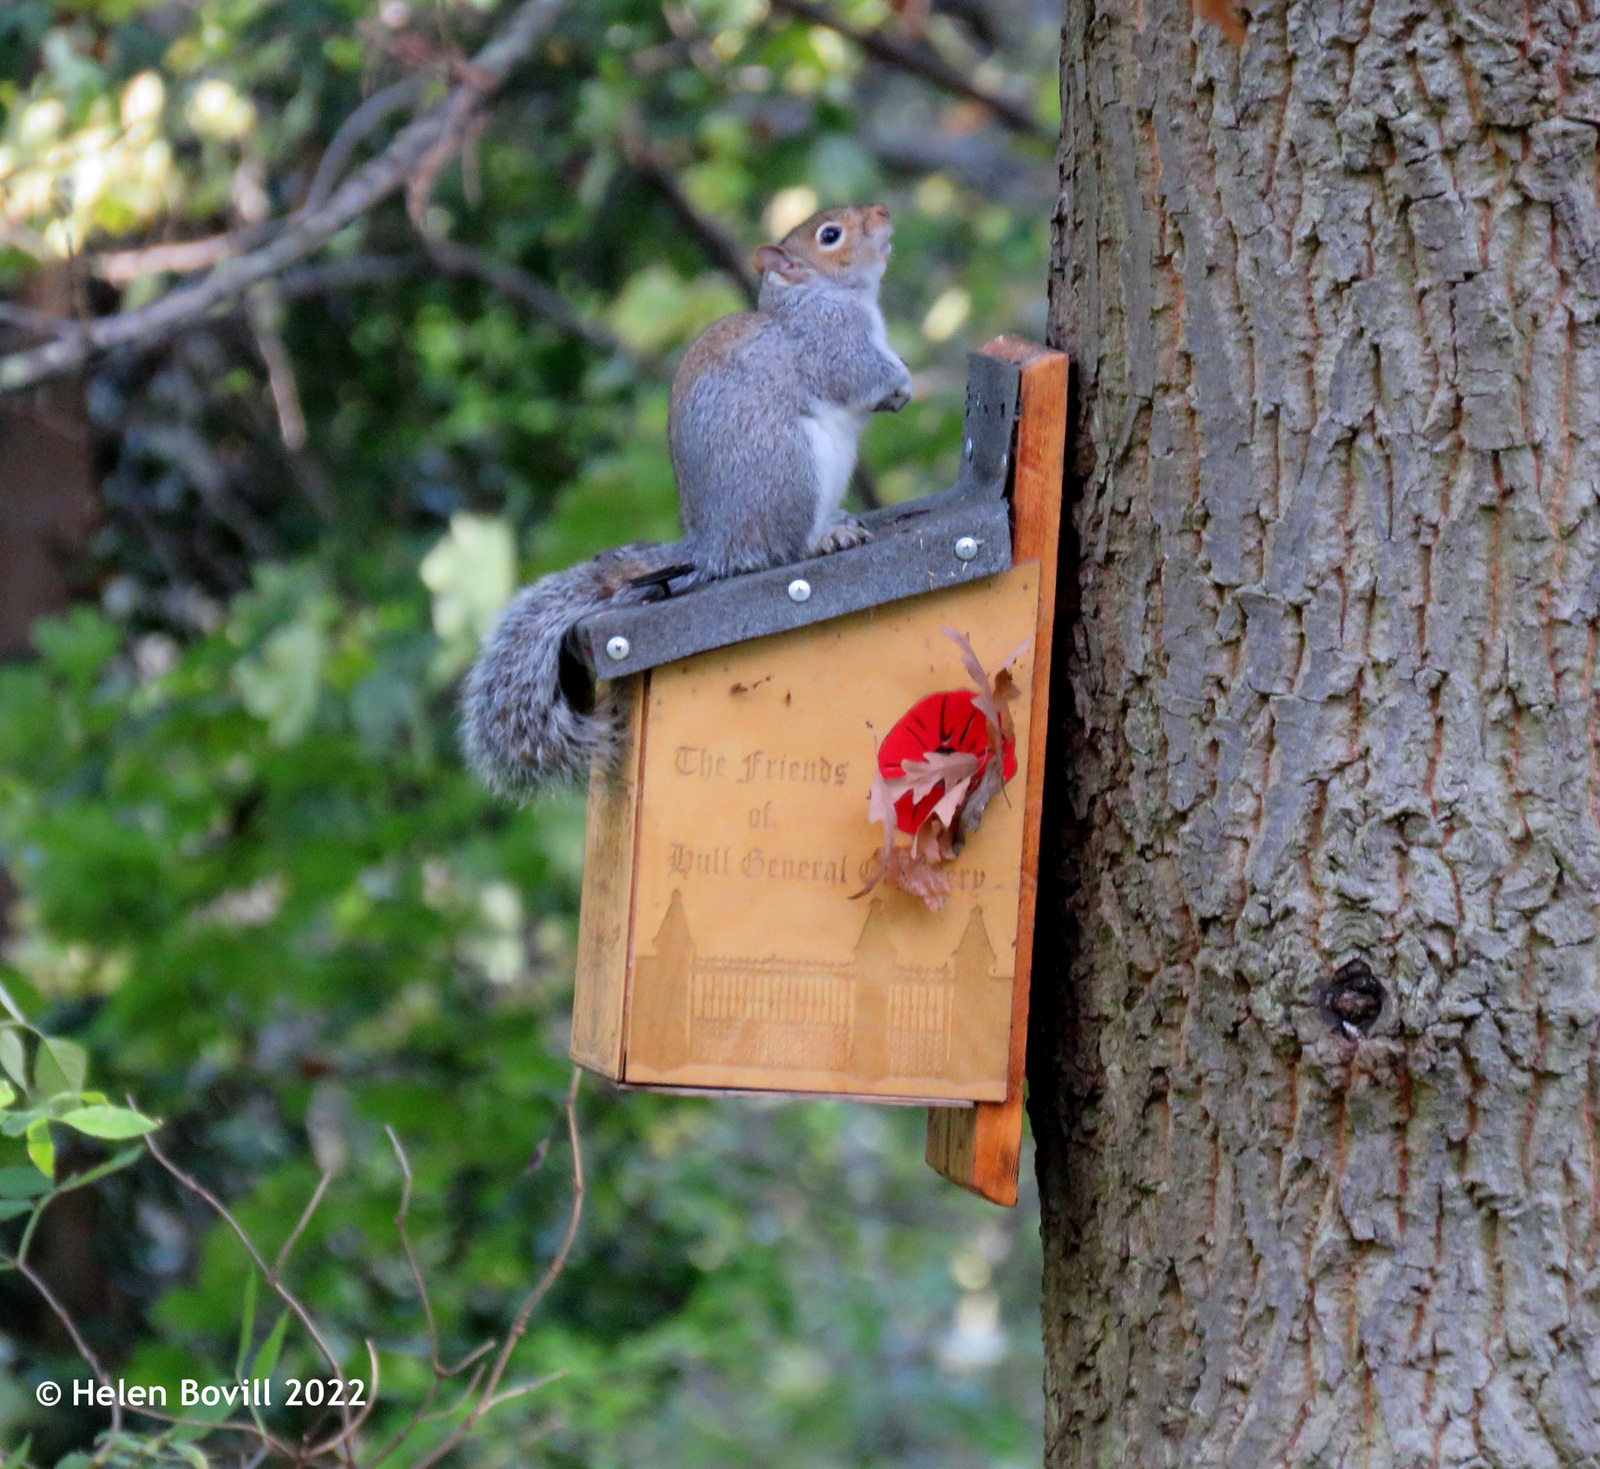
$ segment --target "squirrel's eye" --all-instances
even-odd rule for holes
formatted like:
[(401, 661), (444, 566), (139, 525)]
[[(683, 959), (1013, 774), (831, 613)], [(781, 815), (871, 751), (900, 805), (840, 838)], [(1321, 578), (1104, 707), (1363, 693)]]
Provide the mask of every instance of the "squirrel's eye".
[(837, 244), (842, 237), (842, 230), (837, 224), (826, 224), (818, 233), (818, 242), (824, 246), (832, 246)]

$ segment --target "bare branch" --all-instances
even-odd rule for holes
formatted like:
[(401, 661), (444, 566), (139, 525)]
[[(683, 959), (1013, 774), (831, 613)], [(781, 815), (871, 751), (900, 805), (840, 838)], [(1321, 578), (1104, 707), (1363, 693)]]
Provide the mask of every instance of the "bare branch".
[(420, 96), (424, 78), (416, 73), (373, 94), (345, 119), (324, 152), (298, 213), (305, 214), (317, 209), (325, 202), (361, 142), (394, 113), (413, 103)]
[(572, 1154), (573, 1199), (563, 1240), (540, 1278), (524, 1298), (515, 1315), (507, 1336), (483, 1382), (481, 1394), (460, 1424), (440, 1441), (431, 1451), (416, 1462), (412, 1469), (428, 1469), (452, 1452), (486, 1414), (525, 1389), (512, 1389), (500, 1394), (499, 1389), (514, 1350), (526, 1332), (532, 1316), (564, 1270), (577, 1236), (586, 1189), (576, 1106), (581, 1074), (575, 1067), (566, 1097), (565, 1111)]
[(671, 378), (671, 368), (657, 358), (636, 353), (606, 326), (578, 312), (561, 295), (526, 272), (465, 245), (449, 240), (430, 240), (426, 242), (430, 257), (438, 266), (449, 273), (476, 277), (507, 297), (527, 307), (599, 351), (624, 358), (644, 376), (666, 379)]
[(0, 302), (0, 325), (39, 336), (53, 336), (73, 329), (74, 323), (70, 318), (60, 317), (7, 302)]
[(284, 273), (278, 282), (280, 292), (285, 299), (327, 294), (334, 295), (353, 289), (386, 284), (405, 277), (425, 272), (431, 265), (423, 255), (405, 256), (362, 255), (356, 257), (297, 267)]
[(834, 16), (827, 7), (812, 0), (772, 0), (773, 9), (836, 32), (876, 59), (915, 76), (948, 93), (977, 102), (989, 109), (1000, 123), (1015, 133), (1042, 141), (1053, 141), (1052, 135), (1022, 104), (979, 86), (925, 42), (913, 44), (882, 29), (859, 28)]
[(283, 445), (290, 454), (296, 454), (306, 446), (307, 427), (292, 358), (281, 332), (282, 302), (274, 283), (264, 282), (246, 294), (246, 315), (259, 354), (268, 371), (268, 382)]
[(406, 192), (406, 206), (409, 219), (420, 232), (425, 228), (429, 203), (439, 175), (453, 156), (471, 146), (483, 124), (481, 105), (484, 93), (474, 82), (452, 93), (449, 109), (436, 139), (410, 172)]
[[(453, 242), (430, 242), (430, 253), (407, 256), (366, 255), (299, 266), (285, 272), (275, 281), (276, 293), (285, 300), (321, 295), (333, 295), (438, 271), (475, 278), (600, 352), (619, 357), (640, 376), (669, 382), (674, 368), (668, 360), (634, 351), (602, 322), (577, 310), (559, 294), (520, 268), (494, 259), (481, 251)], [(53, 331), (76, 331), (76, 325), (65, 319), (46, 317)]]
[(622, 155), (627, 165), (658, 192), (715, 265), (729, 275), (753, 307), (757, 302), (760, 283), (747, 263), (747, 252), (715, 221), (702, 214), (689, 197), (679, 177), (649, 142), (638, 116), (629, 116), (618, 133)]
[(330, 1171), (324, 1171), (295, 1225), (283, 1243), (273, 1263), (272, 1272), (273, 1277), (280, 1276), (295, 1245), (312, 1219), (335, 1175)]
[(145, 307), (103, 318), (55, 341), (0, 359), (0, 392), (15, 391), (80, 369), (102, 352), (159, 340), (195, 322), (315, 252), (342, 229), (407, 183), (443, 140), (460, 126), (467, 99), (476, 107), (524, 60), (557, 16), (562, 0), (522, 0), (502, 32), (476, 55), (460, 86), (399, 132), (384, 150), (353, 173), (318, 209), (304, 213), (264, 247), (223, 263), (202, 281), (179, 289)]
[[(248, 1233), (220, 1199), (169, 1159), (156, 1144), (151, 1134), (144, 1137), (145, 1146), (161, 1166), (184, 1187), (207, 1204), (232, 1230), (281, 1301), (298, 1320), (342, 1384), (348, 1381), (342, 1365), (316, 1323), (297, 1296), (285, 1287), (275, 1270), (271, 1269)], [(343, 1422), (348, 1427), (351, 1417), (347, 1404), (342, 1411)]]
[(88, 257), (91, 273), (110, 284), (121, 287), (143, 277), (159, 274), (188, 275), (217, 266), (227, 258), (239, 255), (273, 237), (282, 228), (282, 221), (271, 221), (245, 231), (230, 231), (192, 240), (169, 242), (123, 251), (108, 252)]
[(564, 1378), (567, 1374), (566, 1368), (501, 1391), (491, 1397), (486, 1398), (482, 1410), (485, 1414), (506, 1403), (534, 1392)]
[(320, 1458), (339, 1449), (345, 1450), (347, 1459), (354, 1436), (362, 1427), (375, 1408), (380, 1394), (381, 1376), (379, 1359), (373, 1342), (366, 1338), (364, 1342), (369, 1358), (370, 1381), (361, 1411), (352, 1418), (346, 1412), (344, 1425), (337, 1434), (306, 1451), (309, 1458)]
[(852, 473), (851, 484), (864, 507), (869, 510), (881, 509), (884, 503), (874, 475), (864, 462), (858, 460)]
[(440, 1379), (436, 1379), (426, 1389), (422, 1398), (406, 1423), (383, 1446), (364, 1458), (362, 1469), (375, 1469), (411, 1438), (417, 1429), (428, 1420), (428, 1414), (439, 1389)]
[[(111, 1386), (109, 1376), (94, 1353), (81, 1336), (70, 1314), (52, 1292), (41, 1276), (19, 1255), (6, 1262), (23, 1276), (40, 1296), (68, 1334), (80, 1356), (91, 1369), (102, 1386)], [(113, 1397), (112, 1405), (112, 1433), (120, 1433), (122, 1422), (121, 1406)]]
[(491, 1394), (516, 1343), (525, 1333), (532, 1316), (564, 1269), (578, 1233), (586, 1189), (580, 1138), (577, 1123), (576, 1103), (582, 1072), (574, 1067), (565, 1102), (565, 1110), (572, 1153), (573, 1201), (566, 1230), (561, 1244), (542, 1277), (524, 1300), (515, 1318), (499, 1360), (487, 1386)]
[(437, 1377), (446, 1375), (439, 1358), (439, 1343), (435, 1316), (430, 1295), (409, 1233), (408, 1222), (413, 1186), (413, 1176), (408, 1158), (392, 1126), (386, 1124), (385, 1130), (402, 1171), (403, 1187), (401, 1202), (395, 1218), (395, 1223), (415, 1289), (424, 1313), (429, 1349), (430, 1365)]

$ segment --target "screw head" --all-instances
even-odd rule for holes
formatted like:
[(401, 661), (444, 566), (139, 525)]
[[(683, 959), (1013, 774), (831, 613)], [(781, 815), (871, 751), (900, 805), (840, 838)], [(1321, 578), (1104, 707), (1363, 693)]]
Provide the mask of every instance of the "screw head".
[(627, 638), (619, 634), (610, 638), (606, 644), (606, 653), (612, 660), (620, 661), (628, 657), (631, 650), (631, 644)]
[(979, 542), (973, 537), (969, 535), (960, 537), (954, 544), (954, 554), (961, 562), (970, 562), (977, 557), (979, 550)]
[(789, 585), (787, 591), (791, 600), (796, 603), (804, 603), (810, 598), (812, 591), (810, 583), (802, 578), (795, 578)]

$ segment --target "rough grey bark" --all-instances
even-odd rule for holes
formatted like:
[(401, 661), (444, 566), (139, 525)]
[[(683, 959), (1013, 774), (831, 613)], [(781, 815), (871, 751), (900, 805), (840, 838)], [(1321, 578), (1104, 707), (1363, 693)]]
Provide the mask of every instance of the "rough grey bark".
[[(1068, 949), (1037, 972), (1032, 1105), (1044, 1202), (1050, 1465), (1594, 1466), (1600, 1463), (1600, 989), (1596, 976), (1600, 857), (1597, 655), (1600, 644), (1600, 12), (1591, 0), (1419, 4), (1406, 0), (1264, 0), (1241, 51), (1171, 0), (1068, 0), (1062, 70), (1064, 146), (1053, 299), (1054, 334), (1075, 358), (1076, 613), (1066, 664), (1075, 702), (1057, 744)], [(1368, 971), (1385, 992), (1377, 1021), (1364, 1031)]]

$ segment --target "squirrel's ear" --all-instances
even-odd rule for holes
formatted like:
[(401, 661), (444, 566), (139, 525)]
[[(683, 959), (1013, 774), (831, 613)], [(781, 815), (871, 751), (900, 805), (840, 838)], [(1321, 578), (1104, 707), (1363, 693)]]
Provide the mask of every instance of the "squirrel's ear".
[(802, 261), (792, 256), (778, 245), (762, 245), (754, 254), (754, 265), (761, 278), (775, 273), (788, 283), (797, 283), (811, 274), (811, 268)]

